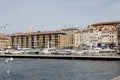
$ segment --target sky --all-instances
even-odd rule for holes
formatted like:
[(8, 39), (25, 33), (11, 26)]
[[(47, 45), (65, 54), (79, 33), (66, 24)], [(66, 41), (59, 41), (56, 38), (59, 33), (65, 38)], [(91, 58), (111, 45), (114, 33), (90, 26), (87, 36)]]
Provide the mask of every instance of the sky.
[(18, 32), (28, 32), (28, 29), (31, 24), (33, 28), (33, 31), (42, 31), (57, 30), (70, 27), (76, 27), (83, 28), (87, 26), (88, 25), (93, 24), (97, 22), (107, 22), (111, 21), (120, 20), (120, 0), (0, 0), (0, 33), (9, 34), (10, 34)]

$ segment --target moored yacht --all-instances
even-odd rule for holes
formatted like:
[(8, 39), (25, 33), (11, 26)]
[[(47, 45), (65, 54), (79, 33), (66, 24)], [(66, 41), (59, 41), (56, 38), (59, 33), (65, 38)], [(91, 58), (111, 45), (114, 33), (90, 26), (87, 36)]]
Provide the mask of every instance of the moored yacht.
[(45, 48), (41, 50), (40, 49), (39, 54), (55, 54), (57, 52), (56, 48)]
[(89, 50), (87, 49), (75, 49), (71, 51), (71, 54), (76, 55), (84, 55), (89, 53)]
[(70, 55), (72, 50), (73, 49), (59, 49), (58, 51), (57, 49), (57, 54), (64, 55)]
[(100, 48), (93, 48), (92, 52), (93, 50), (93, 53), (99, 53), (99, 55), (116, 55), (117, 51), (115, 49), (105, 48), (104, 49)]

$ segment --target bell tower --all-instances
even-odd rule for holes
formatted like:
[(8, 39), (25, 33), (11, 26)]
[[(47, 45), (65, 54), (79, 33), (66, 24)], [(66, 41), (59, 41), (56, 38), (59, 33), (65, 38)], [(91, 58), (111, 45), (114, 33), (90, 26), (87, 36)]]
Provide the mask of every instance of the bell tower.
[(29, 28), (29, 33), (33, 32), (32, 31), (32, 25), (30, 25)]

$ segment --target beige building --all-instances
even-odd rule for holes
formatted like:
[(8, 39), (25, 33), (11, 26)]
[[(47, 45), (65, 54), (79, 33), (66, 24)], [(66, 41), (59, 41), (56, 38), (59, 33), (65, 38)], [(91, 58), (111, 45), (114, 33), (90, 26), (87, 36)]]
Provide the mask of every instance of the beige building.
[(105, 45), (106, 44), (115, 43), (117, 47), (119, 44), (120, 46), (120, 41), (119, 36), (120, 38), (120, 21), (114, 21), (110, 22), (101, 22), (89, 25), (86, 29), (83, 29), (80, 36), (81, 36), (81, 43), (83, 43), (87, 46), (90, 46), (91, 42), (93, 46)]
[(75, 33), (75, 43), (74, 47), (76, 47), (80, 46), (81, 34), (81, 32), (79, 31)]
[(120, 48), (120, 20), (119, 23), (117, 26), (117, 44)]
[(49, 47), (53, 47), (60, 48), (65, 46), (65, 37), (66, 33), (60, 30), (57, 31), (47, 31), (41, 32), (37, 31), (39, 32), (35, 32), (21, 33), (15, 33), (11, 35), (11, 46), (15, 48), (17, 47), (24, 48), (47, 48), (49, 44)]
[(81, 36), (80, 38), (80, 32), (78, 28), (72, 27), (74, 28), (61, 29), (66, 33), (65, 42), (65, 47), (68, 48), (78, 47), (80, 44), (80, 40)]
[(29, 29), (29, 32), (27, 33), (15, 33), (10, 36), (11, 38), (10, 37), (11, 46), (14, 47), (18, 47), (18, 46), (22, 48), (41, 48), (48, 47), (48, 43), (50, 47), (62, 48), (63, 47), (70, 48), (77, 47), (81, 45), (83, 45), (90, 46), (92, 42), (93, 47), (94, 46), (103, 45), (112, 43), (116, 43), (116, 46), (120, 45), (120, 21), (113, 21), (111, 22), (101, 22), (89, 25), (86, 29), (83, 29), (79, 30), (78, 28), (72, 27), (74, 28), (69, 28), (60, 30), (52, 31), (46, 31), (42, 32), (38, 31), (39, 32), (33, 32), (32, 29), (32, 25)]
[(46, 31), (42, 32), (38, 31), (39, 32), (33, 32), (30, 26), (29, 31), (28, 33), (15, 33), (10, 36), (11, 37), (11, 41), (9, 42), (11, 42), (11, 46), (15, 48), (17, 47), (24, 48), (44, 48), (48, 47), (48, 43), (49, 45), (49, 47), (61, 48), (65, 47), (66, 48), (71, 48), (76, 47), (80, 45), (80, 33), (78, 29), (76, 28), (69, 28), (60, 30), (52, 31)]
[(80, 38), (81, 36), (80, 41), (80, 45), (83, 46), (83, 45), (88, 46), (90, 42), (89, 41), (88, 33), (88, 29), (86, 28), (84, 29), (81, 30)]
[(93, 46), (97, 46), (98, 42), (100, 42), (99, 37), (100, 39), (100, 35), (101, 35), (99, 31), (91, 26), (88, 26), (86, 29), (82, 30), (81, 38), (82, 36), (81, 41), (81, 42), (85, 44), (84, 45), (88, 46), (93, 45)]
[(5, 48), (9, 46), (10, 46), (10, 40), (9, 42), (10, 38), (9, 36), (4, 34), (0, 34), (0, 48)]
[(96, 35), (96, 40), (95, 38), (96, 42), (97, 43), (101, 43), (101, 45), (109, 44), (114, 42), (114, 44), (115, 42), (118, 47), (117, 31), (117, 28), (120, 23), (120, 21), (114, 21), (112, 22), (103, 22), (92, 24), (90, 28), (88, 29), (92, 29), (95, 35)]

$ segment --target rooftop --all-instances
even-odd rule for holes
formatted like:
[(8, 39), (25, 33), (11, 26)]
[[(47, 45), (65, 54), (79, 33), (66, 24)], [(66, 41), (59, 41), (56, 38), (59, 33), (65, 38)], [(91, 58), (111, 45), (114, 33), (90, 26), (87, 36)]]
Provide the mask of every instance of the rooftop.
[(3, 38), (7, 38), (8, 36), (9, 35), (1, 34), (0, 35), (0, 39)]
[(28, 33), (20, 32), (11, 34), (11, 36), (15, 36), (28, 35), (33, 35), (42, 34), (40, 35), (45, 34), (65, 34), (65, 32), (61, 30), (56, 30), (54, 31), (49, 31), (39, 32), (41, 31), (33, 32), (26, 32)]
[(111, 22), (100, 22), (93, 24), (91, 24), (91, 26), (95, 26), (106, 25), (111, 25), (116, 24), (120, 24), (120, 21), (113, 21)]

